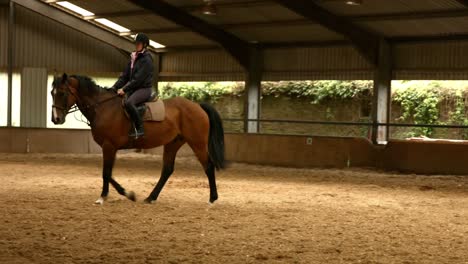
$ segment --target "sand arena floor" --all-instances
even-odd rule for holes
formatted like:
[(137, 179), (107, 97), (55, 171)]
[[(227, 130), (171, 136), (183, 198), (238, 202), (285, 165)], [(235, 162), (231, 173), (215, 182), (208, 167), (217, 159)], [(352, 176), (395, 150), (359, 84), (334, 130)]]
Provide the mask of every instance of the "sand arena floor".
[(101, 206), (93, 204), (101, 192), (101, 160), (99, 155), (22, 155), (0, 154), (0, 263), (468, 263), (468, 176), (418, 176), (359, 169), (344, 170), (294, 169), (235, 164), (217, 175), (220, 200), (213, 206), (208, 205), (209, 192), (207, 180), (194, 158), (184, 157), (177, 159), (175, 172), (155, 204), (148, 205), (141, 202), (151, 190), (160, 173), (162, 157), (137, 154), (120, 155), (113, 175), (124, 187), (137, 193), (139, 201), (134, 203), (120, 196), (112, 189), (108, 202)]

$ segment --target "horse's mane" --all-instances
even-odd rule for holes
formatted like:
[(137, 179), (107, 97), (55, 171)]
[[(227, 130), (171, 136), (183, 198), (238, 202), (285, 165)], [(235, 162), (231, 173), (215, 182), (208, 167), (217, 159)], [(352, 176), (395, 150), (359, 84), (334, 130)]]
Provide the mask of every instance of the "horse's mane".
[(71, 75), (70, 77), (77, 79), (79, 83), (79, 89), (82, 91), (96, 92), (99, 93), (104, 90), (106, 89), (102, 87), (98, 85), (97, 85), (93, 79), (87, 76), (77, 75)]
[[(91, 77), (82, 75), (72, 75), (67, 77), (68, 78), (73, 78), (78, 80), (78, 85), (79, 85), (78, 89), (82, 92), (86, 94), (93, 94), (111, 91), (115, 93), (116, 92), (105, 87), (102, 87), (96, 84), (96, 83)], [(52, 87), (58, 87), (62, 82), (63, 84), (63, 76), (59, 76), (55, 77), (53, 82)]]

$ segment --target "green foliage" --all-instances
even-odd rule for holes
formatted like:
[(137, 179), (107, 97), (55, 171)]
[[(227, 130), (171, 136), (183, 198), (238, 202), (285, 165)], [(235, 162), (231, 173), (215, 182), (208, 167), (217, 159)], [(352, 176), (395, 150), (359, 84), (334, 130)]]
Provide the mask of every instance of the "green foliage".
[[(262, 83), (262, 94), (265, 96), (286, 96), (298, 98), (310, 98), (312, 103), (320, 103), (329, 100), (343, 100), (362, 97), (371, 95), (372, 82), (368, 81), (288, 81), (286, 82), (266, 82)], [(186, 83), (164, 83), (161, 89), (161, 95), (164, 99), (176, 96), (182, 96), (194, 101), (209, 101), (214, 102), (224, 96), (230, 95), (241, 96), (244, 91), (244, 83), (238, 82), (190, 82)]]
[[(439, 114), (439, 104), (442, 99), (440, 86), (435, 81), (426, 86), (422, 86), (414, 85), (410, 86), (405, 89), (399, 89), (394, 92), (392, 100), (397, 103), (401, 104), (402, 112), (399, 118), (400, 120), (413, 122), (416, 124), (438, 124)], [(410, 132), (408, 136), (431, 136), (433, 132), (433, 128), (423, 128), (417, 127)]]
[[(446, 96), (446, 100), (450, 102), (450, 100), (454, 102), (450, 104), (453, 105), (453, 110), (449, 112), (449, 116), (450, 116), (449, 120), (451, 124), (462, 125), (468, 125), (467, 111), (465, 103), (466, 103), (467, 94), (468, 93), (464, 90), (457, 89), (455, 93), (450, 96)], [(462, 129), (461, 132), (461, 138), (466, 140), (467, 138), (468, 140), (468, 129)]]
[(210, 101), (214, 103), (220, 98), (224, 96), (233, 95), (241, 95), (244, 86), (240, 86), (239, 83), (213, 82), (190, 82), (176, 83), (170, 82), (162, 85), (160, 92), (160, 96), (164, 99), (173, 97), (180, 96), (184, 97), (193, 101), (199, 102)]
[(263, 95), (269, 95), (277, 97), (281, 96), (285, 96), (300, 98), (307, 98), (312, 100), (311, 103), (317, 104), (329, 100), (337, 100), (356, 99), (371, 95), (370, 94), (372, 89), (372, 82), (368, 81), (286, 81), (282, 82), (266, 82), (262, 83)]

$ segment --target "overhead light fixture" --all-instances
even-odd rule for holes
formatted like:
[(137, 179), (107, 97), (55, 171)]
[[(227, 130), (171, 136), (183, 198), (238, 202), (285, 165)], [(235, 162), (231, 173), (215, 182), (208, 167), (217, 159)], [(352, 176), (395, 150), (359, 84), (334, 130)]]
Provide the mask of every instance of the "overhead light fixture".
[(362, 5), (363, 1), (364, 0), (348, 0), (344, 2), (348, 5), (356, 6), (361, 5)]
[(205, 4), (202, 9), (202, 13), (205, 15), (214, 16), (212, 15), (217, 15), (217, 9), (212, 0), (204, 0)]
[(150, 46), (157, 49), (160, 48), (165, 48), (165, 45), (163, 45), (159, 43), (152, 40), (150, 40)]
[(131, 30), (129, 29), (124, 27), (107, 19), (103, 18), (100, 18), (93, 20), (105, 26), (118, 32), (128, 32)]
[(95, 14), (89, 11), (71, 3), (67, 1), (62, 1), (55, 3), (73, 12), (83, 16), (94, 16)]

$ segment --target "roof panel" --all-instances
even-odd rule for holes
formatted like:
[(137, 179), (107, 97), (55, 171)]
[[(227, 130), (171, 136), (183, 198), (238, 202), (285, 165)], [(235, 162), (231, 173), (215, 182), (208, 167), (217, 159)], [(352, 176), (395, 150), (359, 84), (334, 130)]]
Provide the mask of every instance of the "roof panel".
[(178, 25), (161, 17), (150, 14), (145, 15), (117, 17), (109, 18), (113, 21), (132, 30), (139, 29), (155, 29), (173, 27), (177, 27)]
[(260, 28), (252, 27), (245, 27), (237, 29), (232, 29), (229, 31), (244, 39), (250, 41), (274, 43), (293, 42), (303, 42), (326, 41), (343, 40), (342, 36), (331, 31), (319, 25), (309, 24), (304, 25), (288, 26), (280, 26)]
[(301, 16), (281, 6), (276, 4), (270, 5), (259, 5), (242, 7), (238, 6), (232, 7), (220, 7), (217, 11), (217, 15), (213, 16), (202, 15), (200, 11), (194, 10), (192, 14), (208, 22), (215, 24), (229, 24), (234, 23), (257, 22), (262, 22), (284, 20), (288, 20), (297, 19), (301, 18)]
[(175, 46), (196, 46), (215, 45), (215, 43), (195, 33), (191, 32), (178, 32), (176, 33), (169, 33), (147, 34), (150, 38), (168, 47)]
[(371, 14), (394, 13), (414, 12), (423, 11), (451, 10), (458, 9), (464, 9), (466, 7), (456, 0), (363, 0), (363, 4), (355, 6), (346, 5), (344, 0), (321, 0), (319, 4), (335, 14), (342, 15), (360, 15)]
[(381, 21), (361, 23), (386, 36), (391, 37), (414, 36), (436, 36), (460, 34), (468, 33), (468, 17), (458, 17), (456, 18), (439, 18), (419, 20), (384, 21)]
[(96, 14), (101, 13), (115, 12), (130, 11), (140, 10), (142, 9), (126, 0), (109, 0), (101, 1), (79, 0), (70, 0), (68, 1)]

